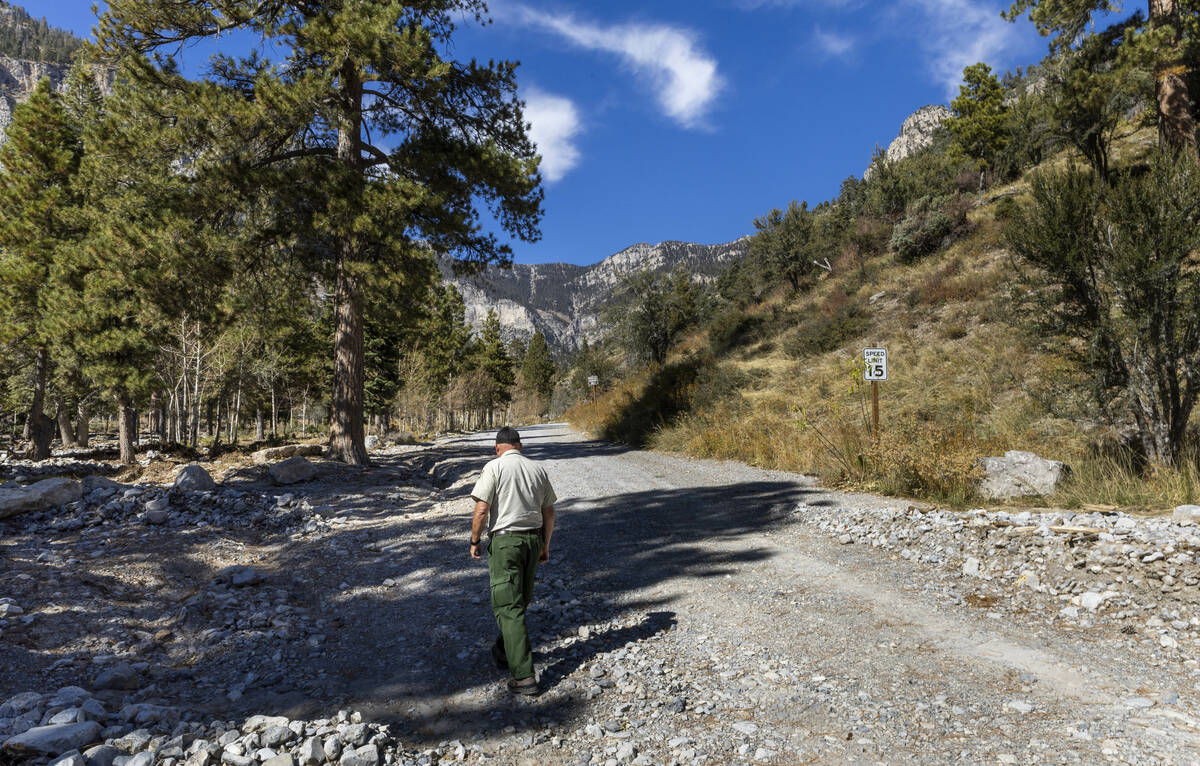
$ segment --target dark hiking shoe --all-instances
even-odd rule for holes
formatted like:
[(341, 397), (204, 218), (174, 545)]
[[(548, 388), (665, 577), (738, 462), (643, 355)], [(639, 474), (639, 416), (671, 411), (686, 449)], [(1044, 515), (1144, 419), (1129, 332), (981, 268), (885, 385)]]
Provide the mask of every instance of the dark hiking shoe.
[(526, 696), (536, 696), (542, 692), (535, 676), (530, 678), (518, 680), (516, 679), (509, 679), (506, 683), (507, 690), (511, 693)]

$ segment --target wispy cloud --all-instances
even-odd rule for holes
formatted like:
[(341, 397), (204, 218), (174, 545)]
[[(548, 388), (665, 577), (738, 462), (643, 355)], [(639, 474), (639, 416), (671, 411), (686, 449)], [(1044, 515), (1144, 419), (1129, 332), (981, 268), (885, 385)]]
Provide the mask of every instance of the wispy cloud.
[(814, 43), (818, 49), (827, 55), (834, 58), (841, 58), (854, 50), (856, 46), (856, 41), (853, 37), (835, 32), (825, 30), (818, 26), (814, 28), (813, 37)]
[(500, 18), (508, 18), (552, 32), (582, 48), (614, 54), (654, 92), (661, 109), (668, 117), (687, 128), (704, 127), (706, 117), (723, 85), (716, 61), (702, 46), (694, 33), (687, 29), (661, 24), (634, 23), (608, 26), (581, 20), (569, 14), (543, 12), (524, 5), (507, 2), (494, 8)]
[(546, 182), (555, 182), (562, 179), (581, 159), (580, 151), (574, 142), (576, 137), (583, 129), (576, 106), (570, 99), (547, 93), (535, 87), (525, 89), (525, 117), (530, 123), (530, 137), (537, 146), (542, 159), (540, 168)]
[(828, 56), (840, 57), (860, 48), (865, 42), (898, 37), (911, 41), (925, 57), (930, 77), (944, 87), (948, 99), (956, 96), (964, 67), (983, 60), (1000, 70), (1002, 59), (1018, 47), (1022, 32), (1018, 27), (1003, 20), (999, 11), (1009, 3), (995, 0), (879, 0), (869, 3), (858, 0), (729, 0), (744, 10), (775, 10), (792, 9), (819, 12), (823, 20), (834, 18), (854, 22), (856, 34), (853, 38), (816, 27), (813, 36), (814, 45)]
[(928, 56), (931, 72), (938, 82), (944, 85), (948, 97), (956, 96), (964, 68), (979, 61), (989, 62), (996, 68), (998, 58), (1015, 45), (1019, 32), (1015, 26), (1003, 20), (994, 4), (975, 0), (901, 0), (900, 4), (922, 16), (923, 23), (916, 25), (923, 30), (920, 38), (923, 49)]

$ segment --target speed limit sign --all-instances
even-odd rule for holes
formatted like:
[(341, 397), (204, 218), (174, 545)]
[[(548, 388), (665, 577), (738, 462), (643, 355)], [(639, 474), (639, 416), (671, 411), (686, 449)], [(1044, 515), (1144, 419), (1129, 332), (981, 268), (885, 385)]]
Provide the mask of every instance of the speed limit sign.
[(887, 360), (887, 350), (883, 348), (865, 348), (863, 352), (864, 372), (864, 380), (869, 382), (876, 381), (888, 381)]

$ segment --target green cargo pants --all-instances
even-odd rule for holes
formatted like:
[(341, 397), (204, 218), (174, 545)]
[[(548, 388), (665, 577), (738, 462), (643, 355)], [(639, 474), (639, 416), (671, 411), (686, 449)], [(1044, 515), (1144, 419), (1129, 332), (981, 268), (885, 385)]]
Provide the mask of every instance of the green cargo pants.
[(532, 599), (537, 564), (542, 548), (541, 532), (530, 532), (498, 535), (491, 537), (488, 546), (488, 563), (492, 608), (500, 633), (501, 641), (513, 678), (520, 680), (534, 676), (532, 655), (525, 619), (526, 609)]

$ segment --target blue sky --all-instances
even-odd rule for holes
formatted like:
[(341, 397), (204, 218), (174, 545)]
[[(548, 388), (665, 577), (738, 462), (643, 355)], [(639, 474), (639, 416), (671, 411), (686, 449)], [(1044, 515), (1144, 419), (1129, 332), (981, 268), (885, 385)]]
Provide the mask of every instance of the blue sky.
[[(1000, 72), (1038, 61), (1047, 49), (1028, 21), (1009, 24), (998, 17), (1008, 0), (662, 0), (658, 2), (554, 0), (491, 0), (492, 26), (463, 26), (454, 53), (464, 57), (516, 59), (521, 62), (518, 78), (535, 138), (543, 154), (546, 198), (541, 242), (513, 244), (517, 262), (593, 263), (631, 244), (672, 239), (718, 244), (752, 232), (753, 218), (794, 198), (817, 202), (835, 196), (843, 178), (863, 171), (876, 144), (887, 146), (908, 114), (927, 103), (947, 103), (955, 95), (963, 67), (981, 59)], [(86, 36), (96, 22), (88, 0), (16, 0), (35, 15)]]

